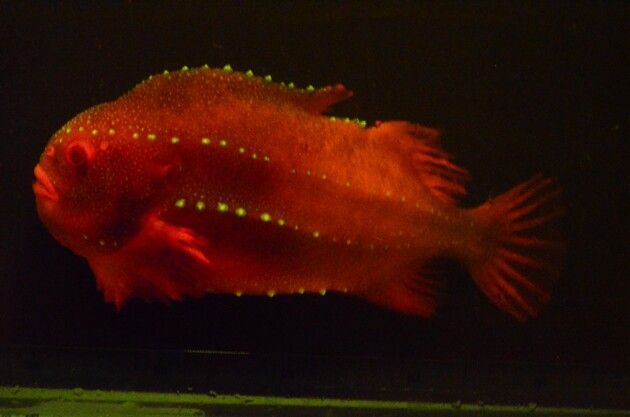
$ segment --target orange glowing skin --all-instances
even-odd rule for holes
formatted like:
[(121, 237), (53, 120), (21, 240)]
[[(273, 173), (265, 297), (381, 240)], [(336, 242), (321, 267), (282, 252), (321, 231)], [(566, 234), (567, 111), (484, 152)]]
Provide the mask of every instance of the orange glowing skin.
[(245, 73), (205, 68), (155, 75), (115, 101), (96, 106), (76, 116), (52, 137), (35, 170), (37, 181), (34, 186), (40, 216), (56, 239), (89, 261), (105, 299), (120, 307), (128, 297), (179, 299), (185, 296), (200, 296), (209, 292), (260, 295), (345, 292), (403, 312), (427, 317), (434, 313), (439, 280), (422, 272), (427, 261), (435, 257), (454, 257), (467, 263), (476, 282), (497, 306), (521, 320), (534, 315), (549, 296), (549, 285), (557, 274), (561, 245), (545, 235), (560, 213), (554, 209), (557, 191), (550, 181), (538, 177), (475, 209), (456, 208), (455, 199), (465, 193), (466, 171), (454, 165), (439, 147), (437, 131), (404, 122), (385, 122), (366, 129), (361, 122), (326, 117), (321, 114), (331, 105), (353, 95), (342, 86), (300, 90)]

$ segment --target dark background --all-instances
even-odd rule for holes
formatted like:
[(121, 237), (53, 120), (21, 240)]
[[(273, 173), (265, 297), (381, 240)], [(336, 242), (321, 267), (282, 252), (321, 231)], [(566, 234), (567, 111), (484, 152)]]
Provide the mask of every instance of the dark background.
[[(629, 320), (627, 206), (622, 204), (628, 187), (621, 140), (627, 139), (627, 42), (629, 10), (624, 2), (481, 3), (349, 2), (297, 3), (95, 2), (0, 2), (1, 113), (0, 344), (61, 346), (162, 348), (402, 357), (443, 362), (531, 363), (537, 365), (583, 366), (627, 373), (629, 362)], [(557, 179), (564, 190), (567, 206), (566, 231), (569, 253), (565, 272), (551, 303), (539, 319), (521, 325), (494, 309), (474, 286), (467, 274), (456, 266), (446, 268), (448, 285), (438, 317), (429, 321), (399, 315), (351, 298), (332, 295), (264, 298), (212, 295), (167, 306), (133, 301), (119, 313), (102, 300), (86, 262), (56, 243), (37, 218), (31, 188), (32, 170), (50, 136), (67, 120), (94, 104), (115, 99), (152, 73), (206, 64), (272, 74), (274, 79), (318, 86), (341, 82), (356, 93), (354, 99), (337, 107), (334, 114), (375, 120), (404, 119), (444, 129), (444, 147), (474, 176), (465, 205), (475, 205), (540, 171)]]

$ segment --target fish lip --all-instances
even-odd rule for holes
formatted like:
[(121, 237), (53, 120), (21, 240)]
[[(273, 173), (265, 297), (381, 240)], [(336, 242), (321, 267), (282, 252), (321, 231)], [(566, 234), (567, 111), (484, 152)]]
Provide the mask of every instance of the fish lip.
[(56, 202), (59, 200), (59, 195), (52, 182), (49, 176), (41, 166), (37, 164), (34, 170), (34, 173), (36, 180), (33, 184), (33, 191), (36, 195), (36, 196)]

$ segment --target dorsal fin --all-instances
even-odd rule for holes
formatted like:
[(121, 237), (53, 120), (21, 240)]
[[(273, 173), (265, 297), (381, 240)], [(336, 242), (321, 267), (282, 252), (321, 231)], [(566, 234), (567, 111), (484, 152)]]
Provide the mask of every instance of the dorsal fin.
[(253, 99), (281, 104), (291, 104), (313, 114), (323, 113), (332, 105), (351, 97), (353, 93), (340, 84), (318, 88), (311, 86), (304, 88), (298, 88), (292, 83), (281, 83), (273, 82), (270, 76), (257, 76), (250, 70), (246, 72), (233, 71), (227, 64), (223, 69), (210, 68), (206, 66), (194, 69), (183, 68), (182, 70), (171, 72), (166, 71), (161, 74), (152, 76), (140, 84), (129, 93), (128, 98), (133, 99), (141, 99), (153, 96), (170, 98), (185, 95), (186, 99), (220, 100), (228, 98), (243, 98), (249, 100)]
[(464, 195), (466, 191), (464, 186), (470, 176), (467, 171), (451, 162), (450, 157), (441, 147), (439, 143), (439, 132), (434, 129), (402, 121), (392, 121), (388, 122), (378, 122), (371, 130), (371, 134), (377, 135), (398, 143), (400, 149), (406, 157), (411, 159), (413, 166), (417, 171), (423, 184), (430, 190), (433, 195), (442, 201), (451, 204)]

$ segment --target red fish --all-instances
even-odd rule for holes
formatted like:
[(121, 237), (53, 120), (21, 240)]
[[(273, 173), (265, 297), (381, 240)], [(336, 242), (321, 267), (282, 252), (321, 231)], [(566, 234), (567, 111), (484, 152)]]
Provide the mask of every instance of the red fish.
[(262, 76), (206, 67), (154, 75), (117, 100), (90, 108), (74, 118), (53, 135), (35, 169), (34, 191), (40, 217), (57, 241), (88, 260), (105, 299), (120, 308), (129, 297), (172, 300), (212, 293), (262, 295), (340, 292), (351, 294), (403, 313), (429, 317), (436, 309), (441, 280), (428, 271), (427, 264), (436, 257), (455, 257), (467, 266), (474, 281), (497, 307), (520, 320), (535, 316), (550, 296), (551, 287), (559, 272), (563, 244), (552, 235), (561, 213), (558, 205), (559, 189), (548, 179), (536, 177), (474, 209), (458, 208), (454, 202), (465, 193), (466, 171), (454, 164), (440, 147), (436, 130), (405, 122), (383, 122), (367, 128), (362, 121), (323, 116), (328, 107), (353, 95), (343, 85), (300, 89)]

